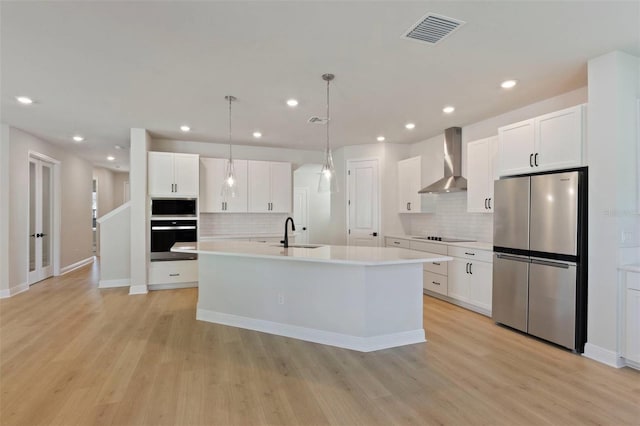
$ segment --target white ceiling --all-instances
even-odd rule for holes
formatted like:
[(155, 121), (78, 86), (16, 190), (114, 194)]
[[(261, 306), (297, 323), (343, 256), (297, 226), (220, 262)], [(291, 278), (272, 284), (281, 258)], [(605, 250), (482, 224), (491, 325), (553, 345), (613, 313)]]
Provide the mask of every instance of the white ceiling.
[[(306, 123), (310, 115), (324, 116), (325, 84), (320, 75), (329, 72), (337, 75), (331, 87), (332, 146), (372, 143), (382, 133), (392, 143), (412, 143), (440, 134), (445, 127), (469, 124), (585, 85), (587, 60), (616, 49), (640, 56), (640, 1), (433, 2), (313, 2), (309, 1), (207, 2), (5, 2), (1, 2), (1, 73), (2, 121), (58, 144), (70, 147), (96, 165), (128, 167), (128, 151), (114, 151), (114, 144), (129, 146), (129, 128), (142, 126), (158, 137), (226, 143), (228, 118), (225, 94), (237, 96), (233, 114), (235, 143), (322, 150), (324, 142), (324, 126)], [(465, 25), (437, 46), (401, 39), (402, 34), (429, 11), (466, 21)], [(511, 91), (500, 90), (499, 83), (506, 78), (516, 78), (521, 83)], [(37, 103), (28, 107), (16, 104), (18, 94), (33, 97)], [(286, 106), (284, 101), (293, 96), (301, 102), (295, 110)], [(85, 135), (86, 141), (78, 145), (70, 140), (74, 133)], [(455, 113), (446, 117), (441, 108), (448, 104), (456, 106)], [(186, 136), (177, 129), (185, 122), (194, 130)], [(264, 137), (256, 141), (250, 134), (259, 129)], [(403, 127), (410, 120), (417, 125), (412, 132)], [(104, 160), (109, 153), (117, 157), (115, 164)]]

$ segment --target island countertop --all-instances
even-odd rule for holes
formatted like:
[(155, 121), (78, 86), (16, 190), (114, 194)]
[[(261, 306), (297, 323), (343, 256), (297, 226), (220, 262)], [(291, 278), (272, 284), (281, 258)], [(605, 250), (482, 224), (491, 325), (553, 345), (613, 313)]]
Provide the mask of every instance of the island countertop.
[(285, 248), (276, 244), (240, 241), (205, 241), (203, 242), (192, 242), (176, 243), (170, 250), (177, 252), (231, 256), (261, 258), (326, 263), (373, 266), (380, 265), (385, 265), (440, 262), (454, 260), (448, 256), (399, 248), (325, 245), (314, 248), (291, 247)]

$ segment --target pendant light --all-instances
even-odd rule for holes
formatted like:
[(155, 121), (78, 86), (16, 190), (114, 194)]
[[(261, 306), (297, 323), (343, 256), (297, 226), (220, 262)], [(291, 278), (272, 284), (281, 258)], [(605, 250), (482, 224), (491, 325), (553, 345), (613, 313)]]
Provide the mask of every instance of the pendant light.
[(338, 191), (337, 179), (330, 146), (330, 139), (329, 135), (330, 123), (329, 90), (330, 82), (336, 77), (332, 74), (323, 74), (322, 78), (327, 84), (326, 124), (326, 139), (325, 160), (320, 174), (320, 178), (318, 188), (318, 192), (324, 192), (337, 193)]
[(221, 194), (224, 200), (238, 196), (238, 187), (233, 160), (232, 153), (232, 102), (237, 100), (237, 98), (231, 95), (225, 96), (225, 100), (228, 100), (229, 106), (229, 133), (228, 131), (229, 139), (229, 158), (226, 165), (224, 181), (223, 182)]

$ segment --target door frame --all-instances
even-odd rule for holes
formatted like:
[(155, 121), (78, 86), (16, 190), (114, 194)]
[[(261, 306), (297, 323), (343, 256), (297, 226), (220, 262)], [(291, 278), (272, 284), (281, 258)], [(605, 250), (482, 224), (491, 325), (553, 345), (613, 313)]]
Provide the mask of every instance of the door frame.
[[(298, 187), (293, 187), (293, 196), (295, 200), (295, 191), (303, 192), (305, 195), (305, 211), (306, 215), (305, 215), (303, 227), (308, 228), (302, 232), (306, 232), (306, 240), (302, 243), (309, 244), (309, 229), (308, 231), (309, 223), (309, 188), (300, 186)], [(296, 212), (294, 212), (295, 206), (295, 202), (291, 209), (294, 217)]]
[[(53, 276), (60, 276), (60, 248), (61, 240), (60, 236), (61, 224), (61, 197), (60, 172), (61, 162), (51, 157), (36, 151), (29, 150), (26, 161), (28, 174), (29, 163), (30, 159), (33, 159), (46, 162), (51, 164), (53, 175), (53, 191), (52, 220), (52, 256)], [(29, 281), (29, 245), (27, 242), (25, 254), (26, 256), (25, 269), (28, 284)], [(26, 220), (25, 234), (29, 239), (29, 220)], [(31, 208), (29, 197), (27, 195), (27, 213)], [(30, 189), (28, 185), (28, 193)]]
[(350, 245), (350, 235), (349, 231), (350, 227), (350, 206), (348, 201), (350, 198), (350, 176), (349, 172), (351, 164), (355, 162), (366, 161), (374, 161), (377, 163), (378, 175), (377, 196), (378, 202), (377, 209), (379, 230), (378, 233), (378, 246), (382, 246), (382, 239), (383, 231), (382, 208), (381, 210), (382, 202), (381, 194), (382, 190), (382, 175), (380, 166), (381, 162), (378, 157), (366, 157), (362, 158), (346, 159), (345, 177), (346, 175), (345, 186), (346, 187), (344, 200), (346, 217), (346, 226), (345, 230), (347, 245)]

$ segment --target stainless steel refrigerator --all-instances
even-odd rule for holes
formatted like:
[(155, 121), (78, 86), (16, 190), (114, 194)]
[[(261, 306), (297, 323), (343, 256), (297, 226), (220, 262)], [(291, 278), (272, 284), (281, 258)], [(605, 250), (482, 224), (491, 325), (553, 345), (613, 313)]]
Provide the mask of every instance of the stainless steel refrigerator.
[(495, 321), (521, 331), (581, 353), (586, 340), (587, 266), (586, 262), (587, 196), (587, 169), (578, 169), (569, 171), (503, 178), (494, 182), (494, 248), (492, 316)]

